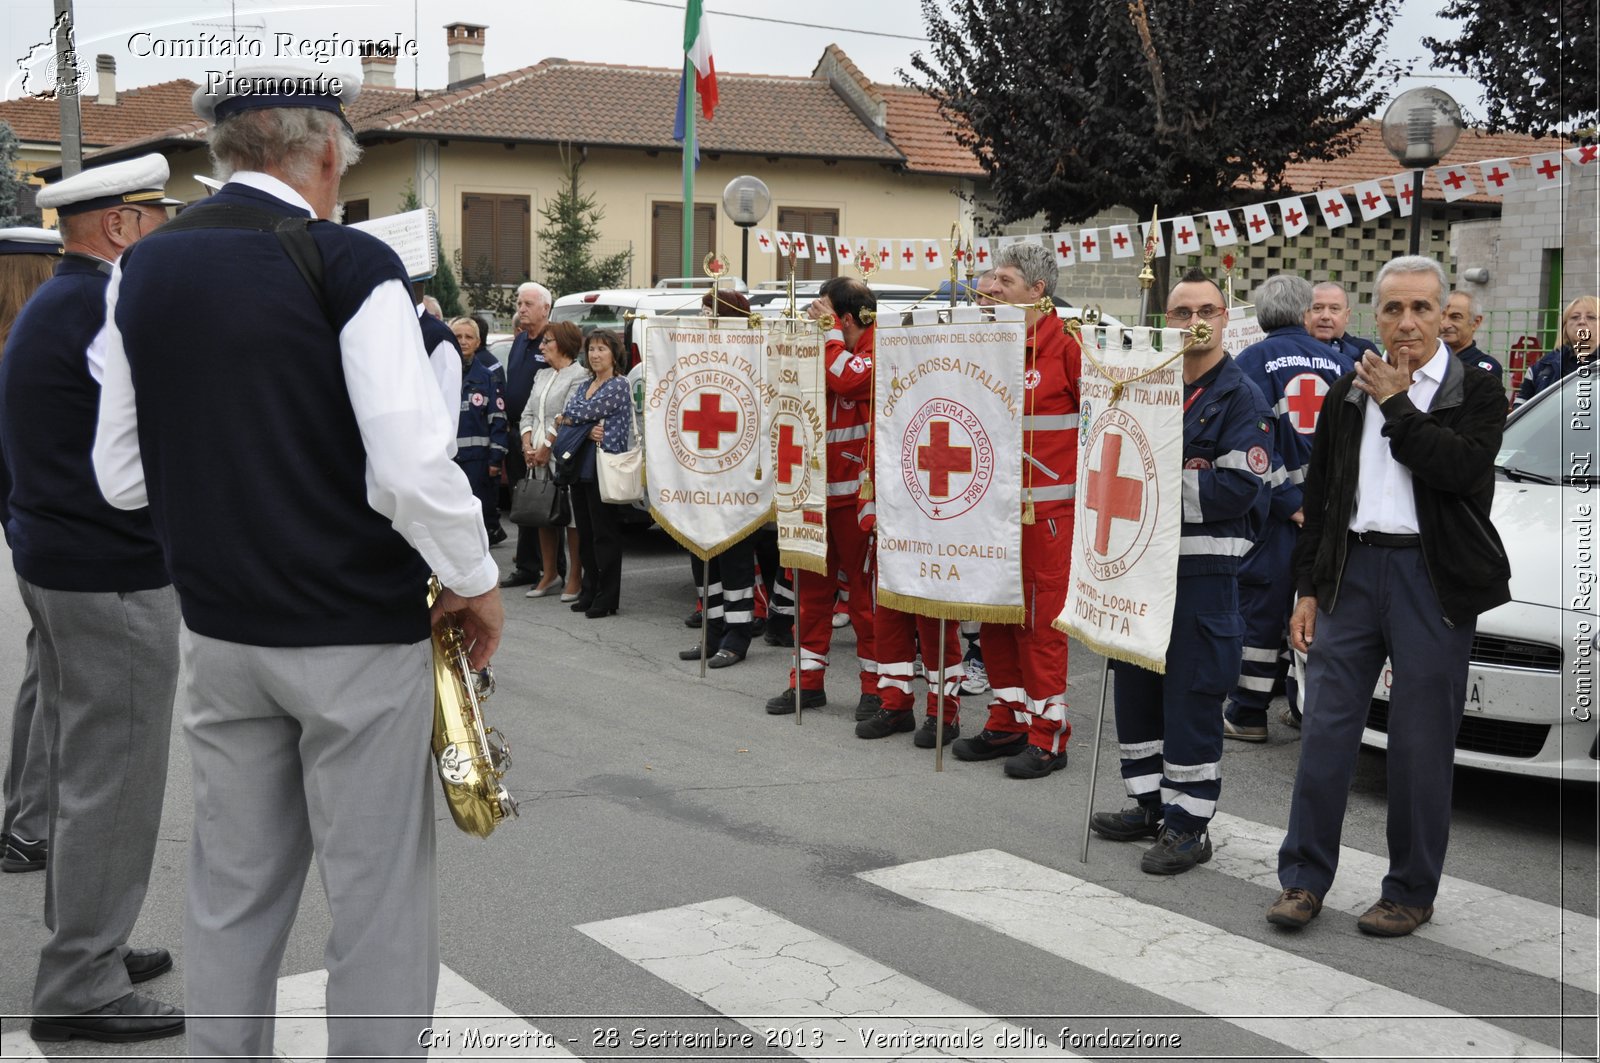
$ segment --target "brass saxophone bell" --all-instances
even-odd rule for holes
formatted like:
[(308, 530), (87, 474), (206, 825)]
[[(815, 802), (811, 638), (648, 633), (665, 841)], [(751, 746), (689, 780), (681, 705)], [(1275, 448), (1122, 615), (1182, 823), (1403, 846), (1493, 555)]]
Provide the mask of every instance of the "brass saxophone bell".
[[(484, 724), (483, 704), (496, 688), (492, 669), (472, 670), (462, 628), (447, 618), (434, 629), (432, 638), (435, 691), (435, 718), (432, 745), (446, 802), (457, 826), (466, 833), (487, 838), (501, 821), (518, 815), (517, 803), (500, 781), (511, 764), (510, 748), (500, 733)], [(436, 599), (441, 589), (436, 578), (430, 580), (429, 603)]]

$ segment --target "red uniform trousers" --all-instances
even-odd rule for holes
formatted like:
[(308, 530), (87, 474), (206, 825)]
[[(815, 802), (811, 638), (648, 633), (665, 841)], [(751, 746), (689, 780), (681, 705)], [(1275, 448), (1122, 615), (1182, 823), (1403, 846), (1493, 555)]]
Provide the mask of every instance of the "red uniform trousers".
[[(914, 709), (912, 689), (917, 648), (920, 643), (927, 682), (927, 714), (931, 719), (939, 709), (939, 702), (935, 695), (938, 662), (931, 648), (938, 644), (939, 619), (907, 613), (879, 603), (875, 613), (876, 651), (879, 657), (877, 690), (885, 710), (900, 711)], [(945, 679), (943, 711), (946, 724), (957, 724), (960, 705), (959, 687), (965, 675), (958, 639), (959, 622), (946, 620), (944, 650)]]
[(984, 623), (981, 629), (981, 643), (992, 692), (987, 730), (1029, 735), (1029, 743), (1055, 754), (1064, 751), (1072, 729), (1065, 716), (1068, 657), (1068, 637), (1051, 625), (1066, 604), (1073, 520), (1069, 509), (1063, 516), (1040, 517), (1034, 525), (1023, 525), (1021, 562), (1027, 619), (1020, 625)]
[[(842, 570), (847, 577), (849, 590), (849, 614), (857, 639), (857, 653), (860, 659), (860, 692), (877, 694), (878, 679), (873, 614), (874, 599), (871, 538), (859, 525), (853, 505), (830, 507), (827, 511), (827, 576), (797, 569), (794, 574), (798, 584), (796, 591), (799, 610), (800, 689), (823, 689), (833, 628), (834, 600), (838, 584), (834, 574)], [(790, 686), (794, 687), (794, 675), (791, 669)]]

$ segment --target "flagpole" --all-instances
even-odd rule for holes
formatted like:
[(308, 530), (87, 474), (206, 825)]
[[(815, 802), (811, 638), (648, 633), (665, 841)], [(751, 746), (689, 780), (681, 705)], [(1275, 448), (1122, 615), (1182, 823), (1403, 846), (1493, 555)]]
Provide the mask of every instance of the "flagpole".
[(683, 145), (683, 218), (681, 276), (690, 277), (694, 275), (693, 247), (694, 229), (694, 178), (696, 147), (696, 111), (698, 107), (698, 92), (695, 69), (691, 60), (686, 54), (683, 69), (685, 114), (684, 119), (685, 135)]

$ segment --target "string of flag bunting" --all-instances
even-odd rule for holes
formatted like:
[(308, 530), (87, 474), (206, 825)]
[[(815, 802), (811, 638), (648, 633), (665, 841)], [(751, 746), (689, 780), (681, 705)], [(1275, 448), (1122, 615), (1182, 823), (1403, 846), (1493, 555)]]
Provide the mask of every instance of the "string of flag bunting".
[[(1392, 212), (1409, 217), (1416, 197), (1415, 171), (1238, 207), (1161, 220), (1155, 233), (1156, 255), (1166, 255), (1169, 244), (1175, 254), (1200, 254), (1207, 236), (1214, 247), (1259, 243), (1275, 236), (1274, 214), (1285, 238), (1296, 238), (1318, 217), (1332, 231), (1358, 220), (1371, 221)], [(951, 240), (862, 237), (755, 229), (752, 236), (762, 253), (845, 266), (871, 257), (880, 270), (943, 270), (949, 267), (948, 253), (965, 256), (966, 246), (946, 248)], [(1559, 188), (1566, 168), (1592, 166), (1600, 154), (1600, 145), (1589, 144), (1549, 153), (1437, 166), (1433, 171), (1447, 203), (1480, 193), (1502, 194), (1511, 190)], [(971, 239), (972, 267), (985, 270), (996, 251), (1017, 242), (1042, 242), (1053, 249), (1058, 267), (1135, 257), (1150, 234), (1150, 223), (1131, 223), (1075, 231)]]

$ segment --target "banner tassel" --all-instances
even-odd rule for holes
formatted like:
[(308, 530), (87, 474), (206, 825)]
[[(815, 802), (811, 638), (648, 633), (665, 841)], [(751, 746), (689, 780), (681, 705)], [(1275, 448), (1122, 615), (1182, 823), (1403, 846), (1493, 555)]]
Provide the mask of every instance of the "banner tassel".
[(1031, 489), (1030, 487), (1027, 492), (1022, 512), (1021, 524), (1025, 525), (1032, 525), (1036, 523), (1035, 510)]

